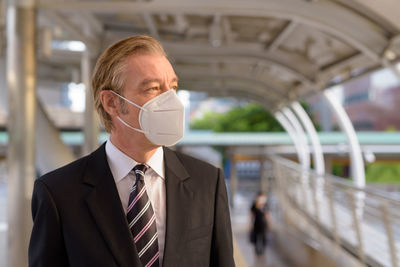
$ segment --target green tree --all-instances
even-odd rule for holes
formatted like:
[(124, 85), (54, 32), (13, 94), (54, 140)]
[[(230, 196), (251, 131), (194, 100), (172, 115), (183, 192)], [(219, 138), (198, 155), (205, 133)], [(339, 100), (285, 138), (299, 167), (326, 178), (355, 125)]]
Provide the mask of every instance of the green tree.
[(259, 105), (255, 104), (249, 104), (249, 105), (234, 108), (224, 114), (211, 112), (206, 113), (203, 118), (197, 119), (191, 122), (190, 127), (193, 129), (204, 129), (212, 130), (216, 132), (263, 132), (267, 131), (272, 132), (276, 132), (283, 131), (283, 129), (280, 125), (270, 113)]
[(368, 164), (366, 167), (366, 181), (369, 183), (394, 184), (400, 185), (400, 164), (398, 163), (386, 162), (373, 162), (375, 163)]
[(191, 129), (202, 130), (212, 130), (217, 127), (218, 124), (221, 117), (225, 115), (221, 113), (210, 112), (206, 112), (203, 116), (204, 117), (195, 120), (190, 123), (190, 127)]

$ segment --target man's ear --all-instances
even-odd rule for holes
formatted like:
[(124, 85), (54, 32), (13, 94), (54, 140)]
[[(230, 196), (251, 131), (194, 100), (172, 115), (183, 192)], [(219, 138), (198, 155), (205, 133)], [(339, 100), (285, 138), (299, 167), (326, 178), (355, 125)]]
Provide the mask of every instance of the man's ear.
[(111, 116), (115, 116), (119, 115), (118, 100), (112, 92), (108, 90), (104, 90), (100, 92), (100, 99), (103, 106), (106, 112)]

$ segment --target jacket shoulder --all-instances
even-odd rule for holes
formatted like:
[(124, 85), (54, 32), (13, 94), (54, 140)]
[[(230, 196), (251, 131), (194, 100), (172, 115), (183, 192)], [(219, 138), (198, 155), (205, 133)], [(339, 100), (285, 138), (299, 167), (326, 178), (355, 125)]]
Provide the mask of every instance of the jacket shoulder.
[(203, 186), (207, 187), (212, 184), (216, 184), (222, 177), (223, 179), (223, 174), (221, 170), (217, 167), (209, 163), (186, 154), (181, 152), (175, 151), (171, 151), (176, 157), (182, 165), (186, 171), (188, 175), (192, 178), (192, 182), (196, 183), (199, 186)]
[(197, 169), (201, 169), (216, 172), (214, 171), (218, 171), (219, 168), (207, 162), (194, 157), (181, 152), (174, 151), (176, 154), (178, 158), (186, 168), (188, 168), (193, 167)]

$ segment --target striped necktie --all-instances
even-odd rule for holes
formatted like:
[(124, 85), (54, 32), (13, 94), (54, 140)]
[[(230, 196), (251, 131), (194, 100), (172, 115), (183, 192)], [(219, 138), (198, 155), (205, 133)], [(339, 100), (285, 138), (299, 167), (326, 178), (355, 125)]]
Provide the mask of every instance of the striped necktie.
[(159, 266), (159, 257), (158, 238), (156, 226), (155, 214), (148, 196), (146, 192), (146, 189), (144, 181), (144, 176), (148, 167), (142, 164), (138, 164), (133, 169), (136, 176), (136, 182), (132, 188), (130, 193), (127, 212), (127, 218), (130, 229), (143, 267), (148, 267), (152, 266), (154, 267)]

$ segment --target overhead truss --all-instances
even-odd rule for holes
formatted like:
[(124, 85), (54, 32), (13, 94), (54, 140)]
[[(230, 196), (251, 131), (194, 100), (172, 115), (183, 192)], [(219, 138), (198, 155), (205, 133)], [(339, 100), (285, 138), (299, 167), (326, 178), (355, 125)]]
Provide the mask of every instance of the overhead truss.
[[(353, 7), (362, 5), (359, 1), (351, 0), (346, 2), (334, 0), (308, 1), (295, 0), (245, 1), (233, 0), (211, 1), (179, 1), (175, 0), (135, 1), (79, 1), (75, 0), (57, 1), (38, 1), (39, 14), (45, 18), (39, 21), (39, 28), (53, 28), (53, 39), (79, 40), (85, 43), (90, 50), (97, 53), (110, 44), (123, 37), (135, 34), (146, 34), (151, 35), (163, 43), (171, 58), (182, 81), (189, 79), (192, 85), (197, 72), (203, 76), (210, 78), (209, 86), (219, 79), (221, 84), (227, 84), (228, 80), (239, 81), (245, 93), (263, 94), (264, 98), (271, 100), (272, 109), (299, 98), (303, 98), (325, 88), (369, 72), (382, 66), (388, 61), (395, 62), (399, 59), (400, 46), (399, 37), (400, 30), (368, 6), (361, 6), (358, 11)], [(224, 93), (230, 95), (225, 86)], [(49, 62), (48, 58), (40, 62)], [(260, 85), (266, 87), (260, 91)]]

